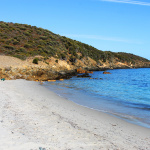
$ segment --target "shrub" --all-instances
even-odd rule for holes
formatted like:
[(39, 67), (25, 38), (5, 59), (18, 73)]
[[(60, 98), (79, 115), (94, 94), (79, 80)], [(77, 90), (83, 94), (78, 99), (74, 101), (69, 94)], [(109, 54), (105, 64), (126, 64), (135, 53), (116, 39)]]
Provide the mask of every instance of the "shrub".
[(26, 60), (27, 56), (23, 55), (14, 55), (12, 56), (20, 59), (25, 60)]
[(63, 53), (61, 53), (61, 59), (65, 60), (66, 59), (66, 55)]
[(26, 30), (26, 27), (20, 27), (21, 30)]
[(10, 50), (14, 50), (15, 48), (12, 46), (8, 45), (4, 45), (4, 47)]
[(19, 41), (15, 40), (14, 39), (13, 45), (15, 45), (19, 44)]
[(33, 61), (34, 64), (38, 64), (38, 58), (34, 58)]
[(45, 61), (46, 64), (49, 65), (49, 63)]
[(31, 44), (25, 44), (24, 46), (25, 48), (29, 48), (32, 47)]
[(1, 23), (0, 26), (3, 28), (7, 28), (7, 25), (5, 23)]
[(19, 50), (19, 52), (22, 52), (27, 53), (27, 51), (24, 47), (20, 47)]
[(27, 31), (23, 33), (27, 36), (30, 36), (31, 34)]
[(39, 54), (40, 53), (36, 50), (32, 51), (29, 51), (30, 56), (34, 56)]
[(40, 39), (45, 40), (47, 40), (48, 37), (44, 36), (40, 36)]
[(69, 60), (71, 61), (69, 62), (75, 63), (76, 62), (76, 58), (72, 55), (71, 55)]
[(50, 59), (48, 57), (44, 57), (44, 60)]

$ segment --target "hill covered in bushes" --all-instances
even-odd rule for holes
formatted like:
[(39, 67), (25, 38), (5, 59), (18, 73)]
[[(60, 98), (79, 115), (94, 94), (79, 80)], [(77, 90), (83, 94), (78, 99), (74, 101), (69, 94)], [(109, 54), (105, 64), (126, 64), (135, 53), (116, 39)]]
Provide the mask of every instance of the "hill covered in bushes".
[[(130, 67), (150, 67), (150, 61), (146, 59), (132, 54), (124, 53), (116, 53), (108, 51), (105, 51), (99, 50), (91, 46), (75, 40), (73, 40), (69, 38), (55, 34), (48, 30), (25, 24), (12, 23), (8, 23), (0, 21), (0, 55), (7, 55), (16, 57), (25, 60), (30, 57), (41, 56), (45, 60), (46, 60), (52, 57), (55, 58), (58, 62), (58, 60), (62, 60), (66, 61), (72, 65), (76, 65), (77, 61), (78, 63), (77, 67), (81, 67), (83, 62), (88, 69), (88, 67), (94, 67), (94, 64), (95, 64), (96, 68), (98, 66), (100, 66), (113, 68), (122, 67), (117, 65), (124, 64)], [(92, 63), (88, 66), (89, 63), (85, 63), (91, 60), (96, 63)], [(79, 64), (80, 61), (80, 66)]]

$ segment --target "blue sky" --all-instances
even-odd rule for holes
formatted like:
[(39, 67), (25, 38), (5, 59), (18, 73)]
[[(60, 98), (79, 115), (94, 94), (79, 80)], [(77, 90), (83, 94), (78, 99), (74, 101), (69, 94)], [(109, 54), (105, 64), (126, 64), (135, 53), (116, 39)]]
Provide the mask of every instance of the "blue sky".
[(51, 31), (57, 34), (63, 35), (68, 37), (85, 43), (94, 46), (100, 50), (118, 52), (123, 52), (132, 53), (146, 58), (150, 60), (150, 0), (0, 0), (0, 21), (19, 23), (28, 24), (50, 30)]

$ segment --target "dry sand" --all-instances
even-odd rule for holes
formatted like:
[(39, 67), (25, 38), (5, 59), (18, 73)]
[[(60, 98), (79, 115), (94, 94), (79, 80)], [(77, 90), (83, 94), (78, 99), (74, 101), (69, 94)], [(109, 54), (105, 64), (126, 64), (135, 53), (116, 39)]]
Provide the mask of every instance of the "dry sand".
[(37, 67), (42, 65), (44, 64), (40, 62), (40, 65), (37, 65), (32, 63), (33, 59), (34, 58), (29, 58), (25, 60), (22, 60), (18, 58), (10, 56), (6, 56), (0, 55), (0, 68), (10, 67), (17, 68), (23, 68), (27, 66), (30, 67)]
[[(22, 69), (27, 67), (40, 68), (47, 68), (45, 67), (56, 69), (54, 70), (58, 70), (60, 68), (64, 68), (70, 70), (74, 69), (72, 68), (74, 67), (70, 65), (64, 60), (59, 60), (59, 61), (57, 64), (55, 61), (56, 59), (52, 57), (48, 60), (47, 61), (49, 62), (45, 63), (44, 61), (38, 61), (38, 65), (33, 63), (33, 61), (34, 57), (30, 57), (25, 60), (21, 60), (21, 59), (15, 57), (9, 56), (0, 55), (0, 68), (12, 67), (13, 68), (18, 68)], [(42, 56), (35, 56), (38, 58), (42, 58)]]
[(14, 81), (0, 81), (0, 149), (3, 150), (44, 150), (44, 148), (47, 150), (113, 150), (150, 150), (150, 129), (131, 124), (126, 122), (122, 120), (109, 115), (80, 106), (72, 102), (62, 98), (58, 96), (41, 85), (37, 82), (22, 80), (18, 80)]
[(9, 56), (4, 56), (0, 55), (0, 66), (1, 68), (6, 67), (15, 66), (19, 67), (17, 66), (21, 66), (26, 62), (24, 61), (23, 61), (17, 58)]

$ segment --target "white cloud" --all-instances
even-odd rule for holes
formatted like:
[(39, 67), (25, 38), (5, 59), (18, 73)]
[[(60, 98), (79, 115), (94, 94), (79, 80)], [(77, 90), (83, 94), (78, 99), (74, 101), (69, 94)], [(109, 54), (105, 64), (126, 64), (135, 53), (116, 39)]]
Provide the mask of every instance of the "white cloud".
[(109, 37), (94, 35), (86, 35), (72, 34), (61, 34), (67, 37), (74, 38), (81, 38), (86, 39), (101, 40), (111, 41), (118, 42), (130, 43), (135, 44), (142, 44), (142, 42), (141, 41), (126, 39), (114, 37)]
[(139, 1), (129, 0), (99, 0), (102, 1), (112, 2), (121, 3), (126, 3), (130, 4), (141, 5), (150, 6), (150, 3), (146, 2)]

